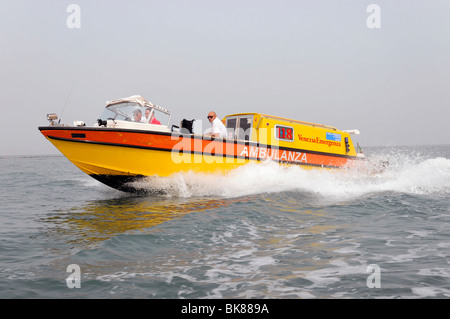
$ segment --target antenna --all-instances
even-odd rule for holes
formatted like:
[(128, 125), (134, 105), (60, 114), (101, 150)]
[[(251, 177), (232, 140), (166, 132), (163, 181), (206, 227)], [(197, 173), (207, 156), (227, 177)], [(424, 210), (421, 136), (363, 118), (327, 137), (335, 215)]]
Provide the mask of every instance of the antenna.
[(73, 80), (71, 87), (68, 94), (65, 102), (64, 105), (63, 109), (61, 113), (59, 121), (61, 121), (61, 119), (62, 117), (68, 102), (70, 96), (75, 82), (75, 80)]

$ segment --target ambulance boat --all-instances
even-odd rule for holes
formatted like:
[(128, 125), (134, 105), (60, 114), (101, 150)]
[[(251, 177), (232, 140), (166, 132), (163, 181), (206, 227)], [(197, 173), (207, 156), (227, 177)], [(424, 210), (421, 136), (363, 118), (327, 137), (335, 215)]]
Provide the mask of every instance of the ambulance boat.
[(130, 192), (137, 191), (133, 182), (152, 176), (166, 177), (179, 172), (223, 173), (243, 165), (271, 160), (283, 165), (298, 165), (304, 168), (344, 168), (365, 158), (358, 146), (356, 151), (350, 134), (359, 134), (359, 130), (340, 130), (334, 127), (257, 113), (243, 113), (227, 115), (222, 121), (226, 125), (228, 137), (224, 138), (216, 138), (199, 133), (193, 133), (194, 120), (183, 120), (179, 126), (170, 124), (171, 115), (169, 110), (149, 102), (139, 95), (129, 97), (107, 102), (104, 110), (95, 124), (88, 126), (82, 121), (76, 121), (70, 126), (58, 123), (58, 115), (53, 113), (46, 115), (50, 125), (38, 127), (42, 134), (68, 159), (82, 171), (99, 181), (118, 190)]

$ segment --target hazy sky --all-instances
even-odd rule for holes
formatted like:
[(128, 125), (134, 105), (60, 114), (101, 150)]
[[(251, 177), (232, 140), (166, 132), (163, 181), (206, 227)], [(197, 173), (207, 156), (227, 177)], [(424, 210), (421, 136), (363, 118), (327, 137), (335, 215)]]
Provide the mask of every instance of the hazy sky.
[[(335, 126), (341, 129), (359, 129), (361, 133), (357, 140), (364, 146), (431, 144), (449, 144), (450, 92), (450, 1), (414, 0), (367, 1), (353, 0), (200, 1), (196, 0), (173, 1), (51, 0), (0, 0), (0, 102), (2, 113), (0, 155), (53, 154), (59, 153), (38, 131), (38, 125), (47, 125), (46, 113), (57, 112), (65, 123), (82, 120), (89, 124), (94, 123), (105, 106), (105, 101), (137, 94), (172, 111), (174, 124), (185, 118), (202, 119), (204, 128), (207, 124), (206, 114), (214, 109), (220, 117), (237, 112), (259, 112)], [(80, 9), (80, 28), (69, 28), (67, 6), (77, 4)], [(377, 4), (381, 11), (378, 19), (366, 10), (370, 4)], [(367, 19), (380, 23), (380, 28), (368, 28)]]

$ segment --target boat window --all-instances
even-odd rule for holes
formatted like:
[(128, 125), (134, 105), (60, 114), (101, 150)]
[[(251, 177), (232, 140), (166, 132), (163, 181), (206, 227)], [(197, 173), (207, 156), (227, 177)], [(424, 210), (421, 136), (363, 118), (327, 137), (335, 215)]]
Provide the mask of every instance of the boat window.
[(238, 136), (237, 138), (240, 140), (250, 140), (251, 134), (251, 127), (253, 119), (253, 117), (251, 116), (248, 116), (244, 117), (239, 117), (239, 121)]
[(116, 119), (118, 115), (115, 111), (109, 108), (105, 108), (102, 114), (101, 114), (99, 118), (103, 120), (112, 119)]
[(233, 117), (234, 118), (227, 118), (226, 124), (227, 134), (227, 138), (232, 139), (236, 138), (235, 137), (235, 132), (236, 128), (237, 118)]
[(112, 119), (117, 120), (134, 121), (133, 112), (137, 112), (138, 109), (142, 115), (143, 107), (136, 103), (121, 103), (112, 105), (106, 107), (100, 117), (103, 120)]
[(251, 128), (253, 120), (253, 116), (234, 116), (232, 117), (228, 117), (226, 121), (226, 126), (228, 134), (228, 138), (232, 139), (245, 140), (251, 140)]

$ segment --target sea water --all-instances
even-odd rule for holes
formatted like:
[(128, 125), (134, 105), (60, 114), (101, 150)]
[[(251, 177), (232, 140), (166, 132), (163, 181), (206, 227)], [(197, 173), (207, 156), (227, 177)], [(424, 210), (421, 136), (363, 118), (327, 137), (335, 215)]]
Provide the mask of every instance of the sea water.
[(372, 163), (389, 162), (386, 167), (373, 166), (369, 169), (358, 167), (345, 170), (305, 170), (300, 167), (282, 167), (270, 162), (241, 167), (224, 175), (178, 174), (168, 178), (152, 178), (135, 185), (147, 191), (139, 194), (122, 193), (101, 184), (80, 171), (62, 156), (0, 157), (0, 298), (187, 298), (191, 299), (254, 298), (450, 298), (450, 145), (437, 146), (375, 147), (364, 150)]

